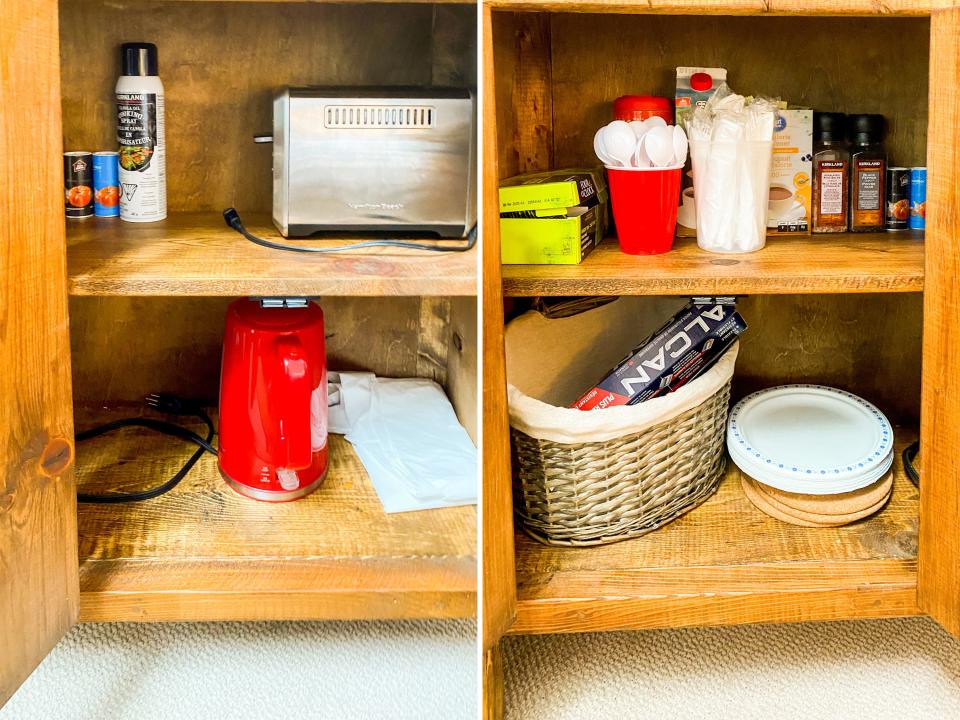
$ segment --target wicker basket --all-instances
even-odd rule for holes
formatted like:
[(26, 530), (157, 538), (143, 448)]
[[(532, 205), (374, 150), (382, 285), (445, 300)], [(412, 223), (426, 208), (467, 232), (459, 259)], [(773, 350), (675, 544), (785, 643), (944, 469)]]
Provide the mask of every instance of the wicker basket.
[(515, 511), (527, 533), (544, 544), (562, 546), (591, 546), (639, 537), (671, 521), (702, 503), (717, 489), (725, 467), (725, 429), (729, 407), (730, 377), (698, 405), (639, 432), (599, 442), (568, 444), (534, 438), (515, 428), (511, 428), (513, 458)]

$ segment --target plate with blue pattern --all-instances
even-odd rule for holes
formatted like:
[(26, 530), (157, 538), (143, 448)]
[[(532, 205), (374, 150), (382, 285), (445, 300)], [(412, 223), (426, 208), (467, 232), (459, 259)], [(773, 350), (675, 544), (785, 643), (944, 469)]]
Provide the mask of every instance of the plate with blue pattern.
[(735, 405), (730, 414), (727, 427), (727, 447), (732, 459), (741, 470), (760, 482), (788, 492), (811, 494), (833, 494), (852, 491), (873, 483), (885, 474), (892, 465), (894, 435), (890, 422), (880, 410), (866, 400), (843, 390), (819, 385), (785, 385), (751, 394)]

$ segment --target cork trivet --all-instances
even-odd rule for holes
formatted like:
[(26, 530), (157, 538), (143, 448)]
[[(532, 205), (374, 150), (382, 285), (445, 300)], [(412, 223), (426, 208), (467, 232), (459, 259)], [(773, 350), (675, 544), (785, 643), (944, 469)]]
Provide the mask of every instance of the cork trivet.
[(751, 478), (757, 489), (767, 497), (776, 501), (774, 505), (781, 505), (788, 511), (793, 510), (822, 515), (845, 515), (861, 511), (882, 501), (890, 494), (893, 484), (893, 471), (869, 486), (846, 493), (826, 495), (817, 495), (793, 493), (777, 489)]
[(758, 489), (752, 480), (745, 475), (741, 475), (741, 482), (745, 495), (760, 511), (782, 521), (799, 526), (808, 527), (835, 527), (845, 525), (864, 518), (880, 510), (887, 502), (889, 495), (880, 502), (859, 512), (846, 515), (820, 515), (778, 507)]

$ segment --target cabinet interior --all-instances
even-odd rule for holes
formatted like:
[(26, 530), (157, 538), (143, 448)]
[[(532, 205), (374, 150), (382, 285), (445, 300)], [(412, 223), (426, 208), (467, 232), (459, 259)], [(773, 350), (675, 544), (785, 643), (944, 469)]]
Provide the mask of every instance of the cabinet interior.
[[(595, 129), (611, 119), (611, 101), (625, 93), (673, 97), (677, 66), (725, 67), (734, 91), (781, 97), (793, 105), (852, 113), (883, 113), (889, 126), (886, 142), (890, 165), (925, 165), (930, 21), (926, 18), (756, 17), (495, 11), (491, 14), (498, 177), (555, 168), (597, 166), (591, 142)], [(879, 515), (833, 530), (792, 527), (757, 512), (740, 490), (739, 471), (730, 463), (717, 495), (681, 518), (639, 539), (593, 548), (548, 548), (516, 529), (517, 619), (510, 632), (526, 633), (916, 614), (916, 567), (919, 494), (896, 461), (894, 497)], [(610, 237), (578, 266), (502, 266), (506, 319), (524, 310), (533, 295), (639, 295), (638, 312), (658, 306), (653, 296), (739, 295), (738, 309), (748, 323), (734, 377), (733, 401), (761, 388), (788, 383), (815, 383), (844, 388), (877, 404), (895, 424), (899, 449), (915, 439), (919, 422), (924, 241), (908, 234), (879, 233), (869, 236), (844, 233), (832, 236), (770, 237), (764, 250), (748, 256), (723, 257), (699, 251), (693, 240), (677, 240), (674, 252), (654, 257), (625, 257)]]
[[(476, 10), (467, 4), (351, 4), (296, 2), (134, 2), (130, 0), (60, 0), (61, 101), (64, 148), (96, 151), (115, 145), (113, 91), (122, 41), (155, 42), (166, 101), (168, 220), (141, 226), (100, 218), (67, 225), (71, 352), (76, 429), (136, 413), (144, 395), (165, 391), (217, 405), (225, 307), (237, 296), (310, 296), (324, 308), (329, 369), (371, 371), (382, 377), (430, 377), (443, 387), (466, 430), (476, 443), (477, 371), (475, 255), (450, 253), (422, 260), (399, 253), (324, 258), (261, 250), (224, 226), (221, 210), (235, 205), (254, 234), (271, 233), (271, 151), (252, 137), (272, 129), (272, 97), (284, 85), (476, 86)], [(476, 509), (465, 507), (386, 515), (356, 454), (343, 438), (331, 435), (331, 466), (323, 486), (304, 500), (279, 504), (253, 502), (234, 493), (220, 478), (214, 457), (206, 455), (174, 492), (141, 504), (81, 504), (78, 509), (82, 621), (472, 617), (476, 611)], [(193, 451), (163, 436), (128, 429), (77, 447), (77, 483), (86, 492), (143, 489), (166, 481)]]
[(336, 4), (304, 2), (142, 2), (130, 0), (61, 0), (60, 11), (64, 148), (111, 148), (114, 144), (113, 90), (119, 70), (118, 45), (130, 41), (150, 41), (158, 46), (159, 74), (165, 88), (166, 116), (168, 209), (172, 212), (210, 211), (221, 225), (219, 211), (234, 205), (243, 215), (271, 212), (271, 146), (254, 144), (253, 135), (272, 132), (272, 99), (284, 85), (363, 85), (476, 86), (476, 8), (464, 5), (396, 4)]

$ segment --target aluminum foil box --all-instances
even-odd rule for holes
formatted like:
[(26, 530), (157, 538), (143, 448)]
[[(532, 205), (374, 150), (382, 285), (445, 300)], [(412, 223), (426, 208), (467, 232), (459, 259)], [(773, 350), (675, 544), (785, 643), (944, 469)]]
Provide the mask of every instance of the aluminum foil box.
[(735, 298), (711, 298), (693, 299), (663, 326), (652, 334), (571, 406), (584, 411), (622, 405), (633, 405), (672, 392), (708, 370), (747, 327), (741, 316), (737, 313)]

